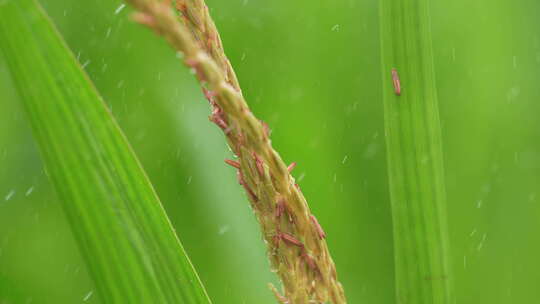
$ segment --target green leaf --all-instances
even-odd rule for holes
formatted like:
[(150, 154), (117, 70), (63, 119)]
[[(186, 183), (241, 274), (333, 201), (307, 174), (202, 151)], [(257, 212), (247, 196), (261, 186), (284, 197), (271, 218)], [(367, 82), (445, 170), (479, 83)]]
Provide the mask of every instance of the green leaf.
[(96, 294), (105, 303), (211, 303), (195, 271), (181, 245), (147, 177), (124, 136), (96, 90), (39, 5), (34, 0), (0, 0), (0, 48), (3, 52), (27, 112), (36, 139), (39, 145), (47, 174), (55, 187), (81, 251), (88, 265), (97, 288)]
[[(428, 4), (430, 0), (381, 0), (380, 6), (383, 91), (388, 168), (393, 219), (397, 301), (401, 303), (432, 304), (453, 303), (450, 262), (446, 216), (446, 199), (440, 126), (433, 58)], [(397, 95), (391, 69), (395, 69), (400, 78), (401, 94)]]

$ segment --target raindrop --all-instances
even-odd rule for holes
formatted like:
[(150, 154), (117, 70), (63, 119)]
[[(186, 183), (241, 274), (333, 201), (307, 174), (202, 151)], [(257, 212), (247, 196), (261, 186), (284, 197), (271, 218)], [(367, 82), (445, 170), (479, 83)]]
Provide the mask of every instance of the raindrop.
[(87, 293), (83, 299), (84, 302), (88, 301), (93, 294), (93, 291), (91, 291)]
[(82, 66), (83, 70), (84, 69), (89, 65), (91, 61), (89, 60), (87, 60)]
[(342, 161), (342, 164), (345, 164), (348, 158), (348, 155), (345, 155)]
[(482, 206), (483, 201), (481, 200), (480, 199), (477, 203), (477, 208), (481, 208)]
[(331, 29), (331, 31), (339, 32), (339, 26), (340, 28), (339, 24), (334, 25)]
[(372, 142), (372, 144), (371, 142), (363, 153), (363, 158), (367, 159), (371, 159), (372, 158), (377, 154), (379, 147), (380, 146), (376, 143)]
[(226, 232), (231, 228), (227, 225), (220, 227), (218, 233), (220, 235), (222, 235), (226, 233)]
[(34, 190), (34, 186), (32, 186), (25, 192), (25, 196), (29, 196)]
[(507, 93), (507, 99), (509, 102), (513, 100), (519, 96), (521, 91), (519, 86), (515, 86), (511, 88), (510, 88)]
[(477, 245), (477, 249), (479, 252), (482, 248), (486, 239), (487, 235), (485, 232), (484, 234), (478, 246)]
[(125, 7), (126, 6), (123, 2), (115, 11), (114, 14), (116, 15), (120, 13)]
[(14, 195), (15, 194), (15, 190), (10, 190), (5, 197), (6, 202), (7, 201), (11, 199)]

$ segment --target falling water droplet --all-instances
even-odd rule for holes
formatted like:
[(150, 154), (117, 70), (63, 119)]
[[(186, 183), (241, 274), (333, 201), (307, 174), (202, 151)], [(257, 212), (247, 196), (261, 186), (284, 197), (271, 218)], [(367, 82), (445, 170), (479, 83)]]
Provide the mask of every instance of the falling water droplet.
[(34, 188), (32, 185), (25, 193), (25, 196), (28, 196), (33, 192)]
[(116, 15), (120, 13), (125, 7), (126, 6), (123, 2), (115, 11), (114, 14)]
[(6, 202), (7, 201), (11, 199), (14, 195), (15, 194), (15, 190), (10, 190), (5, 197)]
[(93, 291), (91, 291), (87, 293), (83, 299), (84, 302), (88, 301), (93, 294)]

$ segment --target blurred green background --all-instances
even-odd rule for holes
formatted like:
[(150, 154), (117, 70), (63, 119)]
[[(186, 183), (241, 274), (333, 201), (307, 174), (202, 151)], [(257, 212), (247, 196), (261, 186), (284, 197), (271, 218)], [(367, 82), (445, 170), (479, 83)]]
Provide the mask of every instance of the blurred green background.
[[(378, 30), (378, 0), (265, 1), (261, 0), (207, 0), (245, 94), (255, 114), (270, 124), (274, 146), (286, 161), (300, 163), (294, 173), (314, 212), (328, 234), (328, 242), (350, 303), (394, 304), (392, 239), (384, 141)], [(431, 9), (436, 69), (443, 129), (449, 220), (457, 303), (533, 303), (540, 299), (540, 259), (539, 215), (540, 140), (540, 2), (532, 0), (433, 1)], [(109, 105), (146, 169), (187, 251), (215, 303), (276, 303), (265, 283), (277, 281), (270, 271), (258, 226), (232, 170), (222, 162), (231, 155), (218, 128), (208, 122), (209, 108), (194, 78), (161, 38), (129, 20), (128, 7), (115, 14), (122, 2), (114, 0), (49, 0), (41, 2)], [(53, 190), (46, 177), (27, 122), (3, 59), (0, 55), (0, 303), (100, 303)]]

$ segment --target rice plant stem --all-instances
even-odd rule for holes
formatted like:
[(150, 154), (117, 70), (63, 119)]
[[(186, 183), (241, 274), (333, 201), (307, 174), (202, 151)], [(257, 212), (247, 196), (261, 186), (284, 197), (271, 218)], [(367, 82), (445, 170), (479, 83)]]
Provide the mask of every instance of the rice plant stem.
[(433, 59), (429, 13), (429, 0), (380, 0), (380, 7), (383, 92), (389, 180), (393, 219), (397, 303), (437, 304), (450, 304), (453, 298), (449, 246), (446, 217), (446, 200), (441, 133)]
[(135, 20), (149, 27), (168, 40), (172, 47), (183, 54), (184, 62), (196, 75), (208, 100), (214, 109), (209, 119), (223, 130), (229, 145), (237, 157), (239, 161), (229, 161), (238, 171), (238, 181), (244, 188), (262, 229), (272, 267), (278, 273), (283, 285), (283, 296), (273, 287), (277, 300), (286, 303), (346, 303), (342, 286), (338, 281), (335, 267), (319, 224), (311, 213), (303, 195), (279, 154), (272, 148), (267, 125), (256, 118), (250, 110), (243, 96), (231, 66), (223, 51), (219, 35), (208, 13), (208, 9), (202, 0), (171, 1), (143, 0), (126, 0), (138, 11), (134, 16)]

